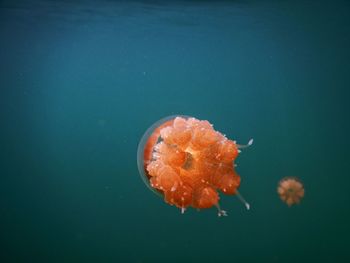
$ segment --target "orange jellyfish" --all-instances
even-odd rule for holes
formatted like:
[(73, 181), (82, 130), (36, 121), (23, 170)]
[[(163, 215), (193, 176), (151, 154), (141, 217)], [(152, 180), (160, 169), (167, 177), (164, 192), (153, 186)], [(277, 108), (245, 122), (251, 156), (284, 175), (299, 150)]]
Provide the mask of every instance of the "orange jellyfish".
[(282, 201), (283, 201), (289, 206), (300, 203), (301, 200), (304, 196), (304, 189), (303, 185), (300, 180), (294, 177), (287, 177), (285, 178), (284, 178), (280, 181), (278, 186), (277, 191)]
[(226, 138), (226, 136), (213, 129), (213, 125), (206, 121), (202, 121), (192, 117), (184, 116), (170, 116), (157, 122), (148, 129), (141, 140), (138, 149), (138, 166), (140, 174), (143, 180), (150, 189), (164, 198), (165, 202), (180, 208), (182, 213), (189, 207), (200, 209), (205, 209), (215, 206), (218, 210), (218, 216), (226, 216), (227, 212), (220, 208), (218, 190), (227, 195), (236, 195), (245, 205), (248, 210), (249, 205), (240, 194), (237, 190), (242, 180), (235, 170), (234, 162), (240, 152), (240, 149), (250, 146), (253, 142), (252, 138), (247, 145), (240, 145), (233, 141)]

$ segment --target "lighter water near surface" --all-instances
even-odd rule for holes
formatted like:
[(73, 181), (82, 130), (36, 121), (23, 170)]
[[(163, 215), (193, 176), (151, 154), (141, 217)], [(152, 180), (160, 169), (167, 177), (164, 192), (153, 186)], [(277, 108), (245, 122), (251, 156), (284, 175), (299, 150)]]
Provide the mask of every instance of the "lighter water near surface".
[[(347, 1), (46, 1), (5, 1), (0, 1), (0, 107), (2, 119), (0, 133), (1, 156), (0, 199), (0, 262), (301, 262), (350, 261), (348, 250), (350, 230), (349, 159), (349, 83), (350, 7)], [(254, 144), (239, 155), (237, 169), (242, 179), (240, 191), (252, 206), (248, 212), (236, 197), (221, 197), (221, 207), (228, 211), (228, 217), (218, 219), (215, 208), (198, 212), (190, 208), (183, 216), (179, 210), (166, 204), (146, 187), (139, 175), (136, 162), (137, 145), (146, 129), (159, 119), (176, 113), (209, 120), (218, 131), (243, 144), (254, 137)], [(278, 181), (285, 176), (296, 176), (304, 182), (305, 196), (300, 205), (289, 208), (279, 199), (276, 190)]]

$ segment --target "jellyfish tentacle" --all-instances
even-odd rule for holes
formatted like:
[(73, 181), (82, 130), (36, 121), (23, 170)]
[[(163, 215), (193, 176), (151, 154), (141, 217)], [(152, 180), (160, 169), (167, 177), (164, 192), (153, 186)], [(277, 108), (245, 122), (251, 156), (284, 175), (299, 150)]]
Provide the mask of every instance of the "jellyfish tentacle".
[(224, 216), (228, 216), (227, 212), (224, 210), (222, 210), (218, 202), (216, 205), (215, 205), (218, 210), (218, 217)]
[(242, 149), (247, 148), (252, 145), (254, 141), (253, 138), (249, 140), (247, 144), (243, 145), (239, 144), (236, 144), (238, 149)]
[(236, 190), (236, 194), (238, 199), (244, 204), (247, 210), (250, 210), (250, 205), (239, 192), (240, 191)]

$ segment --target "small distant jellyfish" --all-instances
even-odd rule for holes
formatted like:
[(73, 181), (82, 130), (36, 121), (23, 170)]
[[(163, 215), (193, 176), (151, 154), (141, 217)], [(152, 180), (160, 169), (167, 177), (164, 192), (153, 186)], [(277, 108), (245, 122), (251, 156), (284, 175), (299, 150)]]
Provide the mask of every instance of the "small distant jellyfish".
[(141, 140), (138, 149), (138, 167), (141, 176), (146, 185), (154, 192), (164, 198), (164, 201), (169, 204), (178, 207), (182, 213), (189, 207), (200, 209), (205, 209), (215, 206), (218, 210), (218, 216), (226, 216), (227, 212), (220, 208), (218, 191), (228, 195), (236, 195), (245, 205), (248, 210), (249, 205), (240, 194), (237, 190), (241, 182), (241, 178), (234, 169), (235, 165), (234, 162), (241, 149), (251, 145), (253, 141), (251, 139), (247, 145), (240, 145), (233, 141), (226, 138), (226, 136), (214, 130), (213, 125), (206, 121), (199, 120), (195, 118), (186, 116), (170, 116), (157, 122), (148, 129)]
[(304, 187), (300, 180), (295, 177), (288, 177), (284, 178), (280, 181), (278, 186), (277, 191), (282, 201), (286, 203), (289, 207), (295, 204), (298, 204), (304, 196), (305, 190), (304, 192)]

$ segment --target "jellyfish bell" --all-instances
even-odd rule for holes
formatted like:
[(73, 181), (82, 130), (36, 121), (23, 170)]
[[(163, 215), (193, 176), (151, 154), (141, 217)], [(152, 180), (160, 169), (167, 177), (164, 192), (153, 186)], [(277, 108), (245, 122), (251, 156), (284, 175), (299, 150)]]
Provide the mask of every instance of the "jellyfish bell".
[[(147, 167), (151, 162), (153, 158), (154, 148), (157, 142), (161, 140), (160, 135), (160, 131), (164, 128), (171, 125), (173, 121), (179, 115), (172, 115), (159, 120), (149, 127), (143, 135), (139, 143), (137, 151), (137, 162), (138, 170), (142, 180), (149, 189), (157, 195), (162, 196), (162, 192), (157, 190), (151, 186), (150, 180), (151, 178), (147, 170)], [(186, 117), (187, 116), (181, 116)]]
[(237, 189), (240, 185), (241, 178), (234, 169), (234, 162), (238, 155), (241, 149), (253, 144), (251, 139), (247, 145), (240, 145), (228, 139), (219, 132), (214, 130), (213, 125), (206, 121), (199, 120), (190, 116), (176, 115), (161, 119), (147, 129), (139, 144), (137, 155), (138, 169), (142, 179), (149, 189), (159, 196), (163, 197), (165, 202), (181, 209), (182, 213), (189, 207), (200, 209), (210, 208), (214, 206), (218, 209), (218, 215), (223, 216), (227, 215), (225, 211), (220, 208), (219, 201), (220, 197), (218, 191), (228, 195), (236, 195), (245, 205), (248, 210), (250, 206), (239, 193)]
[(280, 180), (279, 184), (277, 188), (277, 191), (282, 201), (286, 203), (289, 207), (295, 204), (299, 204), (305, 193), (304, 187), (302, 183), (298, 178), (294, 177), (286, 177), (281, 180)]

